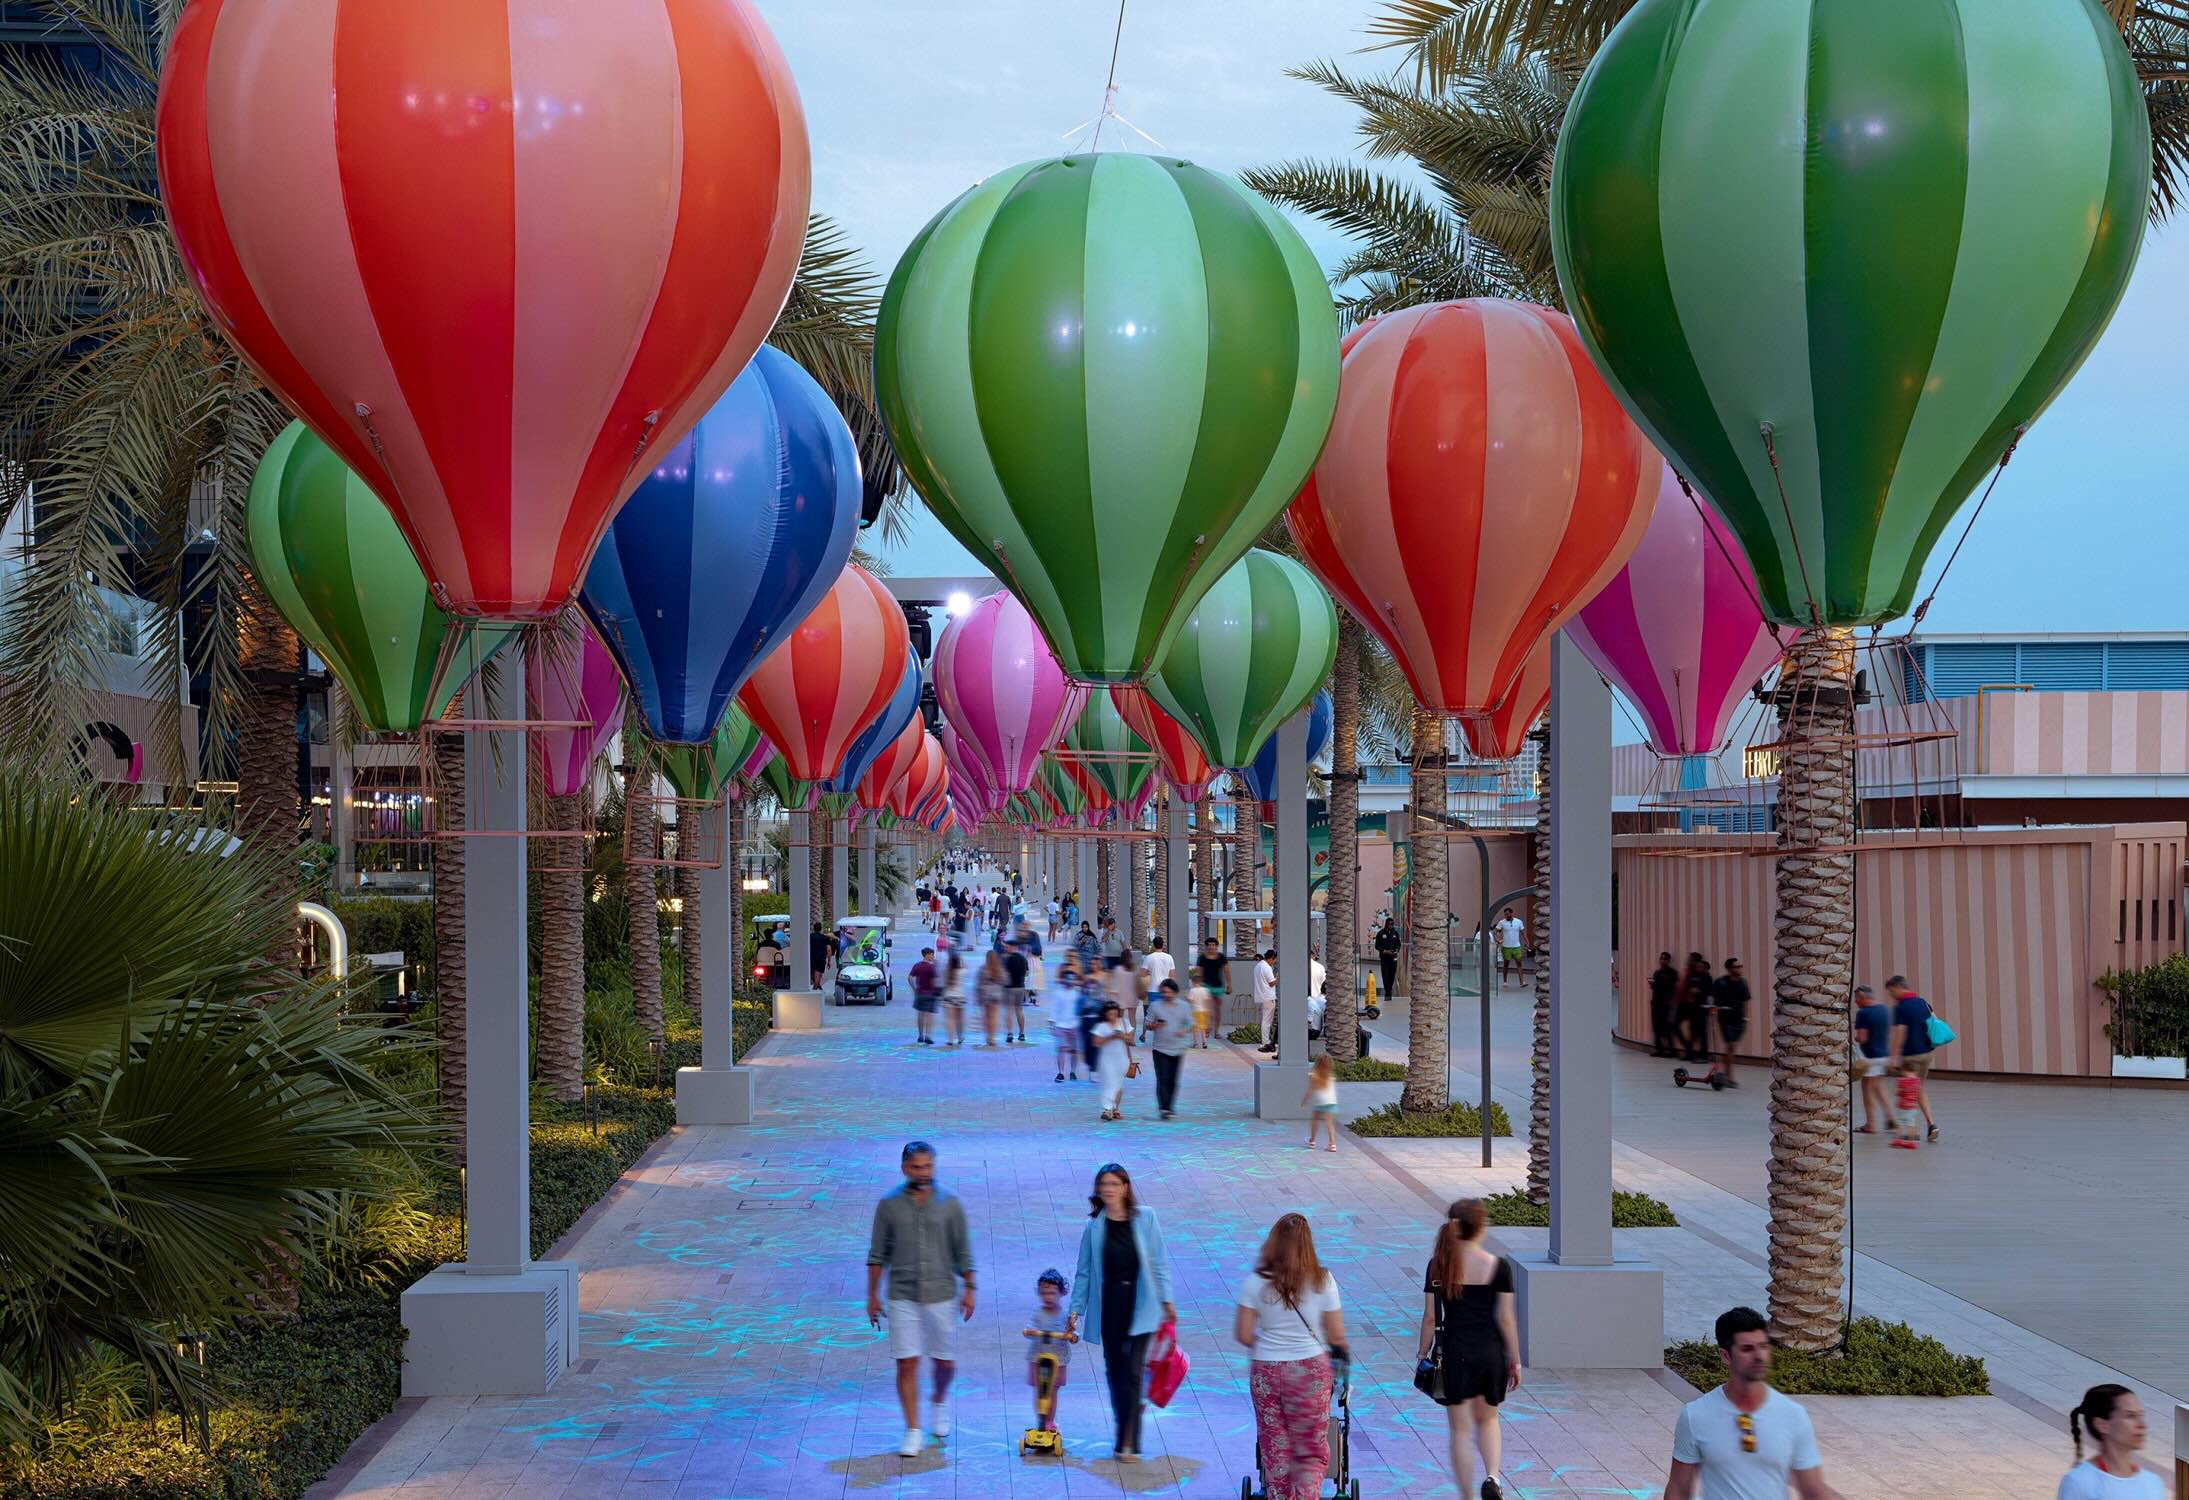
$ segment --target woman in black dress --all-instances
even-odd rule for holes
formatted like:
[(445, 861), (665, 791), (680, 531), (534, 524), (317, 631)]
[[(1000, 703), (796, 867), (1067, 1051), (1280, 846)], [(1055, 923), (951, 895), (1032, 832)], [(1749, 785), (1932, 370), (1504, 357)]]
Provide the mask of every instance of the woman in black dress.
[(1453, 1202), (1438, 1233), (1424, 1282), (1425, 1303), (1419, 1339), (1417, 1380), (1446, 1408), (1450, 1457), (1459, 1495), (1468, 1495), (1471, 1468), (1470, 1435), (1484, 1462), (1480, 1500), (1503, 1500), (1500, 1484), (1501, 1435), (1496, 1408), (1522, 1381), (1511, 1264), (1482, 1246), (1487, 1217), (1483, 1203), (1476, 1198)]

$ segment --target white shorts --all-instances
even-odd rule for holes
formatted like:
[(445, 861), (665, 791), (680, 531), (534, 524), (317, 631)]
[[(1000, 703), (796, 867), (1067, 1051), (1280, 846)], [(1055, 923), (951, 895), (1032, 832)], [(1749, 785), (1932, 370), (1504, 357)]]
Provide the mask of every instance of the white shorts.
[(1867, 1057), (1863, 1060), (1864, 1074), (1865, 1078), (1880, 1078), (1885, 1075), (1889, 1059), (1882, 1057)]
[(958, 1321), (959, 1300), (954, 1298), (928, 1303), (892, 1300), (886, 1303), (886, 1321), (890, 1354), (893, 1359), (927, 1358), (949, 1362), (953, 1360), (954, 1329)]

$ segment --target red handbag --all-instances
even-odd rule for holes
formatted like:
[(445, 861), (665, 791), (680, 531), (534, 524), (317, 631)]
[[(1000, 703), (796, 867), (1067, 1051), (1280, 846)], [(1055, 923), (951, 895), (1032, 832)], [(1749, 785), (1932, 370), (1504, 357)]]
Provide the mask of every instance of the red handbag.
[(1148, 1398), (1156, 1407), (1166, 1407), (1185, 1382), (1190, 1369), (1190, 1359), (1177, 1343), (1175, 1320), (1166, 1319), (1152, 1338), (1147, 1360)]

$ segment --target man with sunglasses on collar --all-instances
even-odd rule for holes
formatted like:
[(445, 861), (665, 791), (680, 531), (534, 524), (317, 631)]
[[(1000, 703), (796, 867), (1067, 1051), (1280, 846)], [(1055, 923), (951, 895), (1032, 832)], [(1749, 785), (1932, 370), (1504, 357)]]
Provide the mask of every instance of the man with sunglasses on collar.
[(1841, 1500), (1825, 1481), (1811, 1421), (1804, 1408), (1768, 1385), (1771, 1351), (1765, 1318), (1751, 1308), (1735, 1307), (1716, 1319), (1715, 1338), (1729, 1375), (1724, 1384), (1684, 1407), (1675, 1427), (1671, 1472), (1664, 1494), (1666, 1500), (1783, 1500), (1790, 1490), (1802, 1500)]

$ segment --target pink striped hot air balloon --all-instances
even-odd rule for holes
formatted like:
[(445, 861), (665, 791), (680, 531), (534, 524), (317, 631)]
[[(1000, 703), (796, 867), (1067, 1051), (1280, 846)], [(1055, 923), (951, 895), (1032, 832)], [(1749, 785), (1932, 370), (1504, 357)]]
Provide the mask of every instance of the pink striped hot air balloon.
[(530, 651), (525, 660), (527, 695), (533, 713), (543, 722), (576, 723), (584, 728), (543, 730), (533, 736), (548, 795), (571, 796), (583, 788), (595, 757), (620, 726), (625, 712), (624, 686), (614, 659), (588, 622), (579, 617), (577, 627), (551, 648)]
[(776, 749), (793, 779), (816, 782), (833, 776), (841, 769), (852, 742), (882, 711), (901, 682), (911, 647), (904, 613), (878, 581), (855, 565), (848, 565), (820, 604), (786, 633), (740, 689), (736, 702)]
[(1661, 755), (1707, 754), (1722, 748), (1727, 730), (1744, 697), (1781, 654), (1781, 643), (1767, 626), (1757, 605), (1754, 575), (1731, 530), (1712, 508), (1689, 500), (1670, 466), (1665, 465), (1654, 515), (1630, 561), (1565, 627), (1592, 664), (1617, 686), (1640, 715), (1653, 748)]
[(933, 675), (939, 706), (961, 735), (967, 754), (992, 790), (1008, 795), (1031, 786), (1043, 753), (1052, 747), (1084, 702), (1084, 689), (1069, 683), (1027, 609), (1008, 593), (998, 592), (983, 598), (947, 625), (934, 652)]
[(977, 808), (984, 809), (994, 800), (986, 769), (972, 754), (963, 737), (946, 716), (941, 723), (938, 734), (951, 775), (953, 790)]

